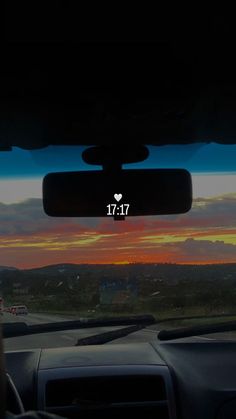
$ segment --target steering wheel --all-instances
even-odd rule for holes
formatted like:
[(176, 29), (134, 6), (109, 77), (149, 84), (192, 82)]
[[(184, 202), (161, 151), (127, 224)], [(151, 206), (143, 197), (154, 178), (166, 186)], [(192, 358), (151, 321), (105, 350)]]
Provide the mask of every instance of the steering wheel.
[(12, 379), (8, 373), (6, 373), (6, 399), (7, 397), (6, 404), (7, 410), (12, 413), (18, 415), (16, 414), (21, 414), (25, 412), (24, 407), (18, 392)]

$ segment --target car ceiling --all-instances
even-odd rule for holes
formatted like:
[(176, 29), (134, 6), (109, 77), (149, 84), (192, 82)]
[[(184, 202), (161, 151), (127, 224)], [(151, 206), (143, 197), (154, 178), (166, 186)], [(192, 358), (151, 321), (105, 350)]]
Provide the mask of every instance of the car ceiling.
[[(136, 143), (157, 145), (201, 142), (236, 143), (236, 66), (234, 58), (235, 33), (233, 15), (214, 10), (209, 14), (192, 12), (187, 16), (174, 13), (156, 16), (155, 25), (149, 22), (149, 31), (144, 31), (139, 20), (139, 32), (133, 32), (132, 36), (126, 36), (125, 32), (115, 36), (110, 27), (109, 35), (78, 33), (77, 13), (71, 13), (65, 31), (61, 31), (63, 13), (56, 7), (56, 19), (51, 19), (52, 10), (48, 9), (46, 22), (41, 22), (45, 15), (34, 13), (34, 18), (19, 21), (16, 15), (6, 14), (5, 36), (1, 44), (2, 64), (0, 70), (0, 150), (8, 150), (13, 146), (31, 149), (44, 147), (48, 145), (103, 144), (131, 145)], [(22, 16), (22, 5), (19, 11)]]

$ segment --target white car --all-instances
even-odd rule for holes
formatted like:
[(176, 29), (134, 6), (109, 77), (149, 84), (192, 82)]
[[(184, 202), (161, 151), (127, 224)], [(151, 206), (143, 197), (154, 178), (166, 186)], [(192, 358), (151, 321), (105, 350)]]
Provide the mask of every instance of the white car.
[(26, 315), (28, 314), (28, 310), (26, 306), (24, 305), (19, 306), (21, 305), (17, 306), (12, 306), (11, 309), (11, 313), (15, 315)]

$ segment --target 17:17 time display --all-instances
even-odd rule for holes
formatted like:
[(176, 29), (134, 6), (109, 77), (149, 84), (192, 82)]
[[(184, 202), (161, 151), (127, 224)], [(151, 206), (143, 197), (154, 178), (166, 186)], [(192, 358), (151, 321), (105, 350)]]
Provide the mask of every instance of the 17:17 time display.
[(119, 215), (124, 216), (128, 215), (129, 206), (131, 205), (127, 204), (119, 204), (121, 205), (114, 204), (111, 204), (107, 205), (108, 210), (107, 213), (108, 217), (110, 214), (110, 216)]

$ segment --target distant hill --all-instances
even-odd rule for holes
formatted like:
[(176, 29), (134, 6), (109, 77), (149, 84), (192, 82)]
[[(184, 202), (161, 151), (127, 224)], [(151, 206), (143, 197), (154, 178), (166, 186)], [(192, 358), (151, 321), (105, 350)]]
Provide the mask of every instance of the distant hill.
[(3, 271), (7, 271), (5, 270), (10, 271), (17, 271), (18, 269), (14, 267), (6, 266), (0, 266), (0, 272)]
[(172, 281), (189, 277), (192, 279), (201, 277), (214, 278), (219, 277), (221, 278), (228, 274), (235, 277), (236, 273), (236, 263), (197, 265), (163, 263), (151, 263), (147, 264), (143, 263), (136, 263), (124, 265), (112, 264), (84, 264), (62, 263), (27, 269), (18, 269), (11, 267), (0, 267), (0, 271), (17, 271), (27, 275), (27, 276), (33, 274), (39, 276), (58, 276), (64, 275), (91, 274), (110, 276), (112, 273), (120, 276), (127, 275), (136, 275), (148, 278), (158, 275), (160, 275)]
[(65, 264), (61, 264), (49, 265), (37, 268), (33, 268), (24, 270), (26, 272), (31, 272), (33, 273), (45, 275), (46, 274), (50, 275), (54, 275), (60, 273), (77, 273), (80, 268), (81, 270), (81, 267), (88, 267), (91, 265), (85, 265), (75, 264), (63, 263)]

